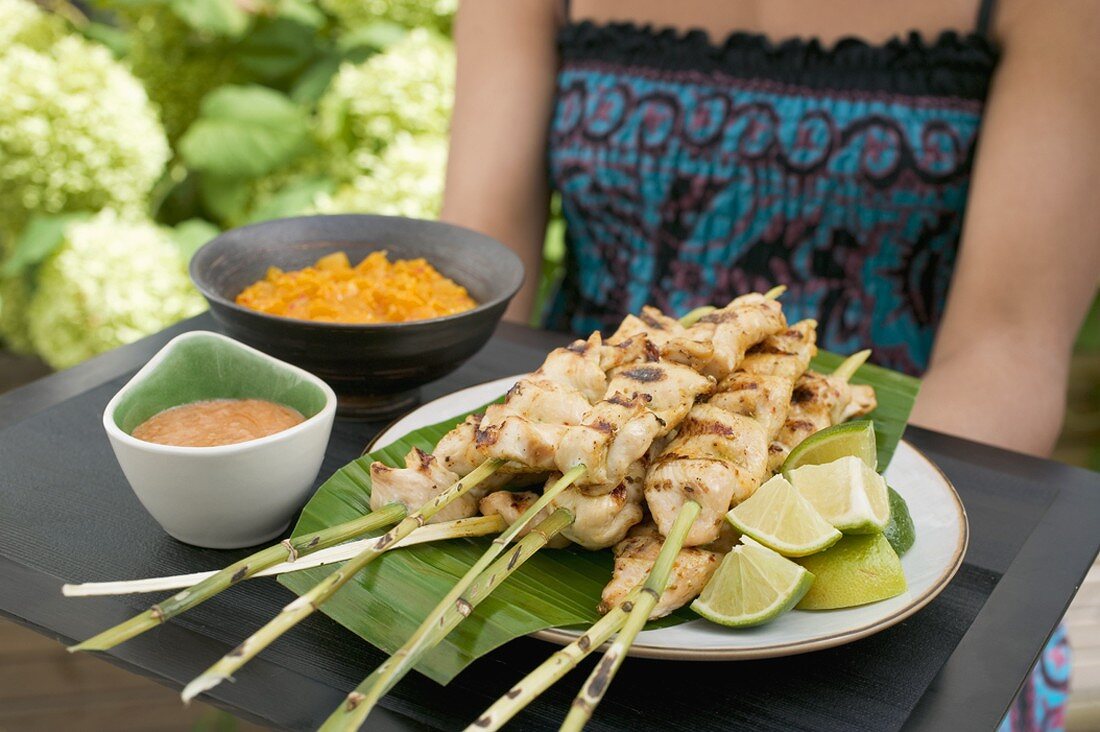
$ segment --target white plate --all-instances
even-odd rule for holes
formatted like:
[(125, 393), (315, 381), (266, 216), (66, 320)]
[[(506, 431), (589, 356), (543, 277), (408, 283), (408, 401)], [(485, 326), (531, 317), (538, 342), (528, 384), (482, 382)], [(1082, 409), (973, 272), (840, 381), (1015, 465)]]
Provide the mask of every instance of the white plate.
[[(861, 607), (828, 611), (792, 611), (765, 625), (748, 629), (731, 629), (700, 619), (672, 627), (641, 632), (630, 655), (691, 660), (719, 660), (776, 657), (832, 647), (862, 638), (892, 626), (922, 608), (942, 591), (961, 565), (968, 541), (968, 525), (963, 505), (950, 481), (926, 456), (904, 440), (899, 445), (885, 474), (890, 485), (906, 499), (916, 528), (916, 542), (901, 560), (909, 588), (900, 596)], [(412, 431), (477, 408), (500, 397), (521, 376), (517, 375), (465, 389), (425, 404), (391, 425), (373, 441), (372, 446), (385, 446)], [(565, 644), (578, 637), (576, 632), (553, 629), (533, 634), (545, 640)]]

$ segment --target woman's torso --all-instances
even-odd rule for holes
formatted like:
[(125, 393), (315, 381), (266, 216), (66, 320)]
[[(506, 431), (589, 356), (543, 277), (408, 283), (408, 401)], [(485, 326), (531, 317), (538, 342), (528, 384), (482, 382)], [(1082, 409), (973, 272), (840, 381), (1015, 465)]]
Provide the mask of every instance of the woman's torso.
[(550, 174), (568, 224), (566, 277), (547, 317), (551, 327), (582, 332), (612, 327), (626, 314), (648, 303), (676, 313), (782, 283), (790, 288), (784, 304), (791, 318), (816, 317), (823, 347), (845, 353), (873, 345), (877, 362), (915, 374), (926, 366), (954, 267), (982, 110), (997, 55), (985, 32), (945, 33), (930, 42), (917, 34), (876, 45), (848, 38), (825, 48), (817, 41), (793, 40), (774, 45), (761, 35), (735, 33), (717, 45), (703, 32), (680, 32), (636, 25), (568, 22), (558, 35), (561, 60), (549, 147)]

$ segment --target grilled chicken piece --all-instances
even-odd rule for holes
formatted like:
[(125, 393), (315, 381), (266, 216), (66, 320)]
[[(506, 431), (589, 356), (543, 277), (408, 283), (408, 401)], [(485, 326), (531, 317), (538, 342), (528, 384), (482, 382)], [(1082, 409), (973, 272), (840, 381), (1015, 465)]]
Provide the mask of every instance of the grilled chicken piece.
[(747, 373), (743, 371), (736, 371), (720, 383), (717, 391), (709, 399), (707, 403), (725, 411), (754, 419), (760, 424), (766, 437), (777, 434), (784, 423), (788, 412), (793, 386), (792, 380), (782, 376)]
[(712, 357), (700, 367), (704, 373), (720, 380), (738, 368), (748, 349), (769, 336), (783, 331), (788, 326), (778, 301), (753, 293), (736, 298), (728, 305), (705, 316), (686, 330), (691, 340), (710, 342), (713, 348)]
[(585, 416), (581, 424), (565, 430), (557, 447), (555, 460), (558, 470), (565, 472), (582, 463), (588, 470), (576, 483), (583, 486), (616, 486), (622, 481), (631, 465), (645, 455), (654, 439), (666, 434), (682, 421), (696, 398), (710, 392), (715, 382), (685, 366), (667, 361), (658, 361), (629, 366), (613, 371), (608, 387), (609, 397), (593, 406)]
[[(634, 588), (644, 582), (658, 555), (664, 538), (651, 523), (646, 523), (633, 528), (624, 540), (618, 543), (613, 550), (615, 556), (612, 580), (603, 589), (599, 611), (604, 614), (619, 605)], [(651, 614), (650, 619), (663, 617), (690, 601), (700, 593), (719, 565), (722, 554), (700, 548), (688, 547), (679, 552), (674, 562), (669, 584)]]
[(865, 386), (853, 386), (841, 379), (807, 370), (797, 381), (793, 391), (788, 416), (780, 431), (769, 447), (769, 472), (777, 472), (793, 448), (814, 433), (852, 417), (868, 413), (874, 408), (876, 402), (873, 389)]
[[(643, 486), (645, 475), (645, 465), (639, 461), (632, 465), (623, 481), (609, 490), (601, 486), (582, 488), (575, 485), (569, 487), (551, 502), (551, 506), (569, 509), (575, 517), (574, 523), (561, 531), (563, 536), (587, 549), (596, 550), (613, 546), (624, 538), (631, 527), (639, 523), (643, 517)], [(558, 476), (551, 476), (550, 481), (555, 480)]]
[(670, 530), (681, 507), (689, 500), (700, 504), (701, 510), (684, 541), (685, 546), (698, 546), (718, 540), (725, 513), (730, 507), (748, 498), (762, 482), (767, 464), (767, 435), (755, 419), (726, 411), (710, 404), (699, 404), (694, 407), (682, 424), (678, 433), (651, 468), (646, 478), (645, 491), (647, 504), (659, 530), (665, 535)]
[(643, 337), (654, 346), (658, 353), (674, 361), (692, 366), (699, 366), (708, 362), (713, 357), (713, 347), (709, 341), (695, 340), (688, 334), (688, 330), (677, 320), (666, 315), (656, 308), (644, 305), (640, 316), (627, 315), (615, 333), (608, 339), (608, 343), (616, 344), (624, 342), (632, 338)]
[(769, 336), (749, 349), (741, 363), (740, 370), (750, 373), (772, 375), (785, 377), (793, 382), (806, 371), (812, 359), (817, 354), (816, 341), (816, 333), (817, 321), (810, 319), (797, 322), (787, 329)]
[[(470, 415), (440, 439), (433, 452), (442, 466), (462, 477), (466, 476), (483, 463), (486, 457), (476, 446), (476, 434), (484, 416), (480, 414)], [(546, 473), (533, 473), (513, 465), (507, 465), (470, 490), (470, 493), (478, 498), (509, 485), (517, 487), (544, 482)]]
[(842, 421), (844, 421), (864, 416), (873, 411), (877, 406), (877, 398), (873, 387), (869, 385), (853, 385), (849, 386), (851, 393), (851, 398), (847, 406), (842, 413)]
[(534, 380), (548, 380), (579, 391), (591, 405), (603, 397), (606, 391), (607, 375), (600, 362), (602, 338), (598, 332), (594, 332), (587, 340), (577, 340), (568, 346), (551, 351), (542, 365), (531, 377)]
[(644, 336), (620, 339), (613, 344), (605, 343), (597, 330), (586, 340), (577, 340), (568, 346), (556, 349), (550, 353), (542, 365), (530, 378), (537, 380), (549, 380), (578, 391), (592, 404), (603, 398), (607, 390), (607, 371), (642, 360), (652, 351)]
[[(372, 483), (370, 509), (377, 510), (393, 503), (402, 503), (411, 512), (418, 509), (459, 480), (460, 476), (440, 464), (436, 457), (414, 447), (405, 458), (406, 467), (402, 469), (389, 467), (379, 462), (373, 462), (370, 468)], [(444, 522), (477, 515), (478, 501), (472, 494), (466, 493), (438, 512), (428, 523)]]
[(708, 403), (728, 411), (750, 417), (760, 422), (769, 441), (778, 434), (788, 415), (794, 382), (806, 369), (816, 350), (816, 321), (805, 320), (780, 333), (770, 336), (749, 350), (739, 369), (721, 382)]
[[(514, 524), (520, 516), (524, 512), (538, 500), (539, 494), (529, 491), (520, 492), (498, 491), (482, 498), (479, 503), (479, 507), (482, 514), (487, 516), (500, 515), (508, 525)], [(552, 509), (548, 507), (538, 512), (532, 521), (519, 533), (519, 537), (523, 536), (545, 519), (552, 513)], [(569, 545), (569, 540), (562, 534), (557, 534), (549, 539), (547, 546), (551, 548), (563, 548)]]
[(528, 377), (521, 380), (510, 389), (503, 404), (494, 404), (487, 408), (476, 434), (476, 447), (485, 457), (502, 458), (515, 464), (513, 468), (525, 468), (529, 472), (549, 472), (555, 469), (554, 456), (557, 446), (569, 425), (579, 424), (591, 406), (580, 392), (553, 381)]

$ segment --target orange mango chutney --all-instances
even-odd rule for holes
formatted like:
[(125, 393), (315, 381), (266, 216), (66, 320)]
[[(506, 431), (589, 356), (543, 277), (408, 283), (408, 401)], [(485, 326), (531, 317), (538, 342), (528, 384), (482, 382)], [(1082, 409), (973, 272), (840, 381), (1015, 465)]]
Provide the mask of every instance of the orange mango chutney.
[(459, 313), (474, 308), (477, 304), (463, 287), (441, 274), (423, 258), (389, 261), (386, 251), (375, 251), (353, 267), (344, 252), (337, 252), (319, 259), (313, 266), (288, 272), (272, 266), (264, 278), (243, 290), (236, 298), (237, 304), (268, 314), (304, 320), (351, 324), (388, 323), (427, 319)]

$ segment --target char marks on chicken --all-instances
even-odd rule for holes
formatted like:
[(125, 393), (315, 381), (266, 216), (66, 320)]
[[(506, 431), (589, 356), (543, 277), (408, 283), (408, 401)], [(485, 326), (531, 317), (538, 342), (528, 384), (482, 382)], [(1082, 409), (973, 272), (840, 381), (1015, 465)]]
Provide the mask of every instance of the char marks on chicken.
[(651, 468), (645, 482), (646, 500), (658, 528), (664, 535), (669, 531), (683, 505), (689, 501), (696, 501), (702, 508), (684, 540), (685, 546), (697, 546), (717, 541), (726, 512), (731, 506), (749, 497), (762, 482), (767, 463), (767, 438), (760, 423), (750, 417), (732, 413), (710, 404), (699, 404), (694, 407), (681, 425), (680, 430)]
[[(604, 614), (620, 604), (634, 588), (644, 582), (660, 551), (664, 538), (653, 524), (647, 523), (634, 527), (624, 540), (614, 546), (614, 575), (603, 591), (599, 611)], [(681, 550), (674, 561), (668, 586), (650, 615), (650, 620), (663, 617), (698, 596), (719, 565), (722, 555), (705, 549), (689, 547)]]
[[(460, 479), (459, 475), (444, 467), (436, 457), (415, 447), (405, 457), (406, 467), (402, 469), (389, 467), (379, 462), (373, 462), (370, 468), (372, 486), (370, 504), (373, 512), (387, 505), (398, 503), (404, 504), (410, 513), (419, 509)], [(478, 499), (467, 492), (440, 510), (428, 523), (436, 523), (476, 516), (478, 509)]]

